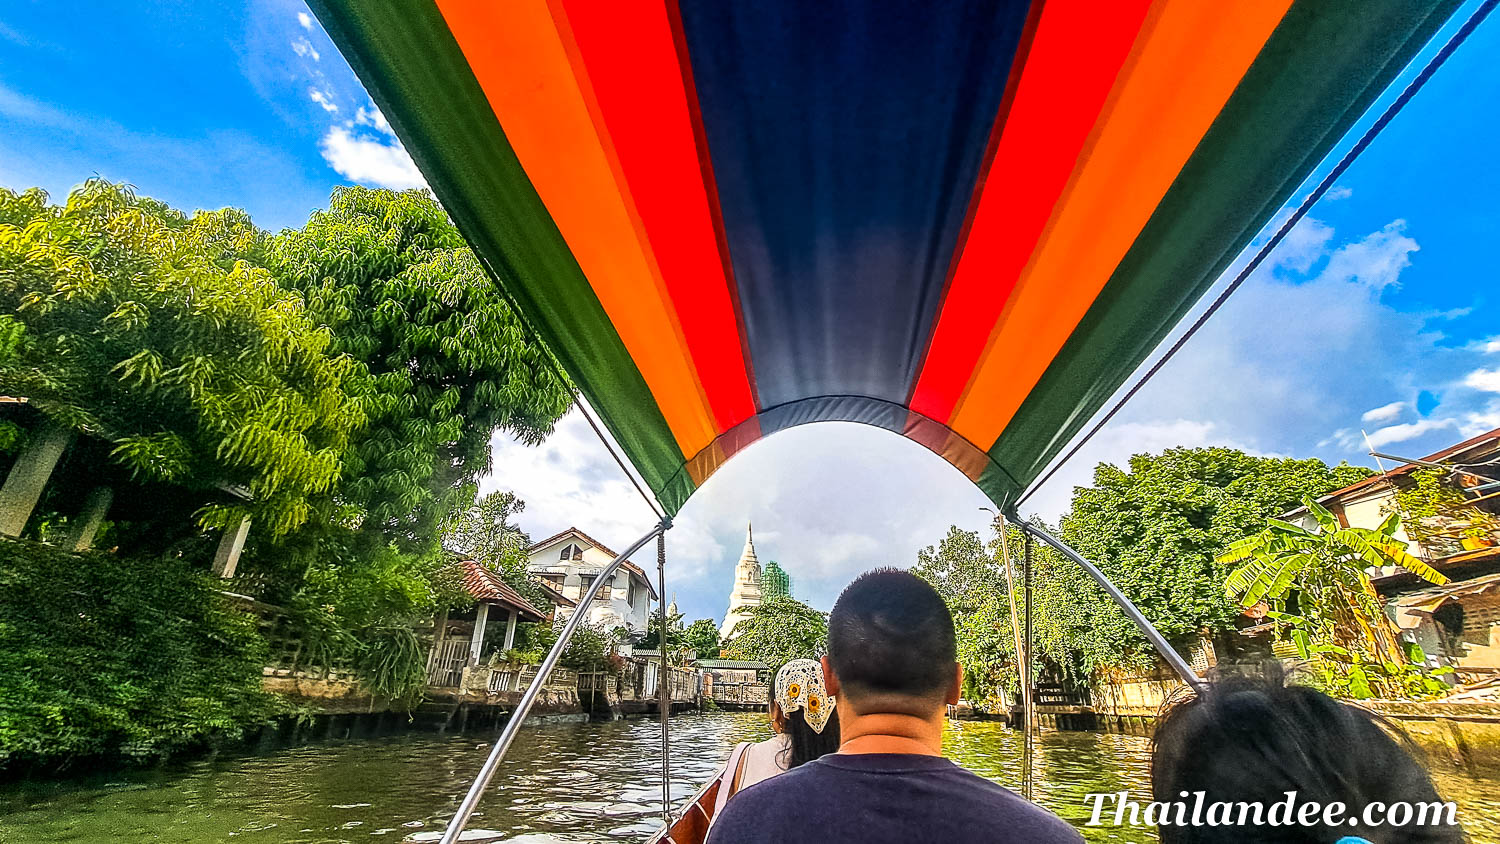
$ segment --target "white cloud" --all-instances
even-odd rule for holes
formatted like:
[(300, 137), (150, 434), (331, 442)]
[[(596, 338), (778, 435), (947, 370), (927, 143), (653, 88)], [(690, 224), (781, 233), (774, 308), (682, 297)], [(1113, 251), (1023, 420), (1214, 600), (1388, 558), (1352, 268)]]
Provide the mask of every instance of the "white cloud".
[(1473, 437), (1500, 427), (1500, 400), (1493, 400), (1486, 407), (1466, 413), (1460, 421), (1460, 433), (1467, 438)]
[(1407, 405), (1405, 401), (1397, 401), (1366, 411), (1361, 417), (1361, 421), (1368, 423), (1382, 423), (1392, 421), (1399, 417)]
[(394, 137), (394, 133), (383, 114), (378, 108), (372, 104), (367, 107), (362, 106), (356, 111), (355, 124), (370, 126), (381, 132)]
[[(754, 521), (756, 550), (763, 564), (776, 559), (792, 577), (794, 595), (826, 611), (843, 586), (859, 572), (881, 565), (912, 566), (919, 548), (939, 542), (951, 524), (987, 532), (990, 516), (978, 509), (989, 502), (971, 483), (936, 455), (887, 431), (846, 423), (823, 423), (780, 432), (750, 446), (723, 466), (683, 507), (668, 535), (668, 594), (675, 593), (687, 618), (722, 617), (732, 583), (734, 565), (743, 545), (746, 521)], [(538, 448), (528, 448), (499, 435), (493, 442), (494, 474), (483, 481), (483, 489), (512, 488), (527, 504), (519, 523), (537, 539), (574, 525), (618, 550), (648, 529), (654, 517), (577, 413), (566, 416), (552, 436)]]
[(328, 93), (322, 90), (315, 88), (309, 89), (309, 96), (313, 101), (317, 103), (327, 112), (334, 113), (339, 110), (338, 105), (332, 101), (332, 96)]
[(1323, 274), (1330, 280), (1343, 280), (1357, 283), (1376, 291), (1396, 285), (1401, 272), (1411, 265), (1410, 254), (1421, 249), (1417, 242), (1405, 234), (1406, 222), (1399, 219), (1388, 224), (1382, 229), (1360, 240), (1344, 245), (1333, 253)]
[(1484, 353), (1491, 354), (1500, 353), (1500, 337), (1493, 337), (1482, 343), (1481, 348)]
[(290, 44), (293, 50), (299, 57), (308, 58), (315, 62), (320, 61), (320, 54), (308, 39), (304, 38), (298, 38)]
[(1500, 393), (1500, 369), (1493, 370), (1484, 368), (1480, 368), (1467, 374), (1463, 381), (1464, 385), (1480, 391)]
[(1441, 430), (1457, 430), (1458, 424), (1454, 419), (1424, 419), (1415, 422), (1393, 425), (1378, 429), (1368, 434), (1369, 448), (1378, 449), (1390, 444), (1409, 441), (1428, 433)]
[(354, 181), (394, 189), (404, 189), (426, 187), (425, 181), (399, 141), (359, 136), (352, 133), (344, 126), (331, 126), (319, 144), (324, 158), (335, 171)]
[(1322, 198), (1325, 201), (1336, 201), (1348, 198), (1353, 195), (1353, 190), (1345, 186), (1334, 186), (1327, 191)]
[(299, 12), (297, 15), (297, 19), (300, 25), (305, 29), (311, 31), (313, 28), (313, 20), (310, 14), (306, 12)]
[[(1328, 255), (1328, 245), (1334, 235), (1334, 229), (1320, 220), (1310, 217), (1305, 217), (1294, 226), (1281, 243), (1274, 254), (1276, 266), (1296, 272), (1306, 272), (1317, 262)], [(1279, 228), (1281, 221), (1275, 225)]]

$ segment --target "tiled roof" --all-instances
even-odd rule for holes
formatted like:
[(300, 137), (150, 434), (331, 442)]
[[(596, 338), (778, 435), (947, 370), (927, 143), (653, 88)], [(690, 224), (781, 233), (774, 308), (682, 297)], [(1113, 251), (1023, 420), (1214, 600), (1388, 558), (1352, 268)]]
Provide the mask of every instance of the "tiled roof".
[(461, 559), (459, 562), (464, 574), (462, 581), (464, 588), (479, 601), (500, 604), (517, 610), (522, 620), (538, 621), (543, 620), (544, 614), (533, 606), (494, 573), (473, 559)]
[[(580, 538), (611, 557), (617, 557), (617, 553), (606, 546), (575, 527), (570, 527), (558, 533), (533, 544), (525, 550), (528, 554), (570, 535)], [(645, 584), (653, 600), (659, 599), (655, 589), (650, 579), (642, 568), (627, 559), (620, 565), (639, 577)]]

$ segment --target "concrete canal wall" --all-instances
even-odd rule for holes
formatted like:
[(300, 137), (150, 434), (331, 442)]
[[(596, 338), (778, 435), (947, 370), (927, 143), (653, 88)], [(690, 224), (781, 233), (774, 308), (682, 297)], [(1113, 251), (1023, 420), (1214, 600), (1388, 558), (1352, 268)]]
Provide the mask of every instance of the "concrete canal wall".
[[(286, 701), (289, 711), (246, 738), (259, 749), (331, 739), (359, 738), (411, 730), (443, 732), (491, 729), (507, 721), (523, 694), (536, 679), (536, 665), (505, 664), (465, 666), (456, 685), (429, 687), (421, 704), (410, 711), (366, 692), (349, 674), (324, 672), (323, 676), (279, 668), (267, 668), (262, 687)], [(659, 711), (656, 682), (659, 672), (629, 663), (620, 674), (555, 669), (544, 681), (528, 721), (543, 723), (573, 722), (652, 715)], [(673, 667), (670, 674), (673, 713), (701, 707), (696, 671)]]
[[(1500, 768), (1500, 702), (1475, 701), (1415, 701), (1369, 700), (1351, 702), (1387, 719), (1429, 755), (1465, 767)], [(1185, 685), (1174, 677), (1154, 676), (1114, 678), (1094, 684), (1087, 694), (1073, 700), (1049, 702), (1046, 697), (1038, 697), (1038, 720), (1044, 729), (1073, 730), (1098, 730), (1150, 736), (1160, 713), (1172, 702), (1189, 693)]]

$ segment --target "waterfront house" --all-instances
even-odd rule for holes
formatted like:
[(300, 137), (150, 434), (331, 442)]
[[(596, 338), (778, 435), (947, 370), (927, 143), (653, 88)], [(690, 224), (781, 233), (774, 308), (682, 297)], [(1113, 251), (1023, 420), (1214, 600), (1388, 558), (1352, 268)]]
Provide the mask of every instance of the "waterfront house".
[(722, 706), (763, 708), (769, 701), (769, 680), (770, 666), (763, 662), (727, 659), (699, 659), (693, 665), (702, 672), (703, 680), (702, 694)]
[[(1449, 525), (1426, 525), (1419, 540), (1406, 533), (1413, 515), (1402, 512), (1404, 525), (1396, 537), (1410, 543), (1408, 549), (1451, 580), (1438, 587), (1402, 569), (1369, 570), (1374, 588), (1386, 602), (1387, 613), (1409, 641), (1420, 645), (1431, 666), (1448, 665), (1457, 669), (1460, 681), (1500, 673), (1500, 532), (1500, 519), (1489, 518), (1500, 512), (1500, 483), (1485, 481), (1484, 477), (1500, 478), (1500, 429), (1495, 429), (1319, 497), (1318, 502), (1332, 512), (1342, 525), (1374, 529), (1399, 506), (1398, 492), (1415, 487), (1417, 470), (1436, 468), (1444, 473), (1440, 481), (1461, 491), (1473, 510), (1483, 515), (1472, 521), (1458, 520)], [(1282, 517), (1310, 528), (1315, 524), (1305, 508), (1297, 508)]]
[[(575, 605), (599, 574), (615, 557), (616, 553), (576, 528), (570, 528), (527, 548), (528, 570), (547, 587)], [(588, 609), (587, 621), (607, 629), (625, 627), (638, 634), (646, 631), (652, 603), (658, 597), (646, 573), (636, 564), (627, 560), (601, 589)], [(557, 608), (558, 618), (565, 618), (574, 611), (572, 606)]]

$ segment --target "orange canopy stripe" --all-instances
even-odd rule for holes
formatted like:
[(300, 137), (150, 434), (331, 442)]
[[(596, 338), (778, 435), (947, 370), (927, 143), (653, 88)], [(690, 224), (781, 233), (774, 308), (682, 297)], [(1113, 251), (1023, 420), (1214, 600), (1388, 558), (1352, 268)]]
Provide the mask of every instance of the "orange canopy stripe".
[(646, 382), (681, 451), (691, 455), (711, 443), (718, 432), (648, 238), (608, 138), (598, 133), (588, 98), (588, 79), (577, 77), (549, 5), (537, 1), (499, 4), (478, 0), (439, 0), (438, 6), (491, 105), (514, 152)]

